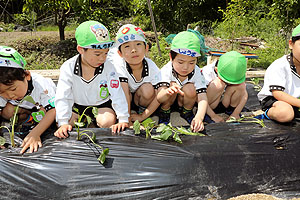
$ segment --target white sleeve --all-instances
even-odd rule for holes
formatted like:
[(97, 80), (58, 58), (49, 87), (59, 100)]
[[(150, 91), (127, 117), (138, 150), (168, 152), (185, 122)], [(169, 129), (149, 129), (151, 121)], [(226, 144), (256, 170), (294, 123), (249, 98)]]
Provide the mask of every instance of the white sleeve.
[(164, 86), (169, 87), (170, 85), (171, 80), (172, 82), (172, 69), (167, 65), (169, 64), (171, 63), (169, 63), (167, 64), (162, 68), (161, 68), (160, 72), (158, 76), (159, 80), (157, 86), (157, 88)]
[(119, 76), (114, 67), (110, 62), (107, 62), (105, 68), (109, 69), (109, 72), (105, 74), (107, 74), (107, 80), (109, 80), (108, 88), (111, 96), (110, 97), (112, 101), (112, 106), (117, 116), (117, 118), (119, 121), (119, 123), (123, 122), (127, 122), (128, 123), (129, 114), (128, 110), (128, 106), (127, 102), (126, 97), (120, 83)]
[(215, 71), (216, 62), (218, 61), (213, 62), (213, 63), (203, 67), (202, 70), (202, 72), (206, 82), (206, 86), (207, 85), (213, 80), (217, 77), (217, 75)]
[(7, 100), (0, 96), (0, 110), (4, 108), (6, 106), (7, 102)]
[(206, 82), (202, 72), (198, 66), (194, 66), (198, 68), (199, 69), (195, 70), (195, 87), (197, 94), (200, 93), (206, 93)]
[(272, 89), (270, 88), (275, 86), (275, 87), (279, 86), (283, 88), (283, 90), (286, 86), (287, 77), (286, 79), (287, 72), (283, 66), (285, 66), (280, 62), (279, 61), (281, 60), (275, 60), (277, 61), (273, 62), (267, 70), (265, 74), (264, 81), (268, 83), (269, 87), (268, 90)]
[(56, 115), (56, 119), (58, 123), (58, 126), (65, 125), (63, 124), (68, 124), (70, 119), (72, 115), (72, 107), (74, 103), (74, 101), (72, 89), (73, 82), (72, 77), (72, 73), (71, 66), (68, 66), (72, 64), (73, 63), (64, 63), (60, 69), (60, 74), (57, 86), (55, 101)]
[(53, 102), (55, 98), (56, 86), (52, 80), (53, 79), (47, 78), (46, 79), (45, 77), (43, 86), (44, 92), (41, 94), (40, 99), (40, 104), (45, 108), (47, 108), (49, 105), (52, 106), (48, 108), (54, 107), (54, 106)]

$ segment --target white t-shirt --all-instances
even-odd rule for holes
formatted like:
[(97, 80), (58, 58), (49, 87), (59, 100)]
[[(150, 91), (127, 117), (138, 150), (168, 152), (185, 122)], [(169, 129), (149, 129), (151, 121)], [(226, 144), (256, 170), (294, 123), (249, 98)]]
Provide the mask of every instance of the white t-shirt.
[(264, 85), (262, 89), (258, 94), (258, 99), (261, 101), (268, 96), (272, 96), (272, 90), (279, 90), (284, 92), (294, 97), (299, 98), (300, 96), (300, 77), (297, 73), (290, 55), (285, 55), (280, 58), (274, 61), (267, 69), (265, 73), (264, 80)]
[(127, 82), (131, 93), (134, 93), (142, 84), (146, 83), (150, 83), (155, 87), (156, 85), (159, 81), (159, 71), (160, 71), (156, 64), (150, 59), (145, 57), (143, 61), (143, 68), (141, 80), (136, 80), (129, 65), (125, 60), (124, 58), (120, 57), (118, 53), (117, 52), (118, 49), (115, 47), (110, 50), (108, 54), (108, 60), (111, 61), (119, 74), (121, 83), (122, 82)]
[(89, 80), (85, 80), (82, 76), (81, 59), (81, 55), (76, 55), (68, 60), (61, 66), (59, 79), (57, 87), (56, 98), (55, 102), (56, 112), (56, 119), (59, 126), (67, 124), (72, 114), (72, 107), (74, 103), (84, 106), (98, 106), (112, 99), (112, 106), (118, 118), (119, 122), (128, 122), (128, 107), (125, 95), (120, 85), (119, 80), (119, 76), (111, 62), (106, 61), (104, 64), (96, 68), (94, 77)]
[(176, 82), (178, 85), (183, 86), (188, 83), (193, 83), (195, 87), (197, 95), (199, 93), (206, 93), (206, 89), (205, 80), (200, 68), (196, 65), (195, 66), (194, 70), (189, 74), (185, 80), (181, 82), (178, 77), (177, 74), (173, 68), (172, 63), (170, 60), (166, 65), (161, 68), (161, 79), (158, 84), (157, 87), (165, 86), (169, 87), (171, 82)]
[[(31, 96), (35, 103), (35, 104), (32, 103), (27, 101), (23, 101), (20, 105), (20, 107), (27, 109), (31, 109), (35, 107), (41, 105), (47, 110), (45, 111), (49, 110), (54, 107), (55, 94), (56, 90), (56, 86), (53, 81), (49, 78), (46, 78), (40, 75), (35, 73), (31, 73), (31, 79), (28, 83), (28, 89), (26, 95), (27, 97), (27, 95)], [(7, 102), (8, 102), (12, 104), (13, 105), (17, 105), (21, 102), (20, 101), (12, 100), (8, 100), (1, 97), (0, 100), (0, 107), (4, 108)]]
[(218, 75), (216, 71), (215, 70), (216, 65), (217, 61), (216, 61), (212, 63), (203, 67), (202, 70), (202, 72), (206, 82), (206, 85), (210, 85), (208, 84), (213, 80), (218, 77)]

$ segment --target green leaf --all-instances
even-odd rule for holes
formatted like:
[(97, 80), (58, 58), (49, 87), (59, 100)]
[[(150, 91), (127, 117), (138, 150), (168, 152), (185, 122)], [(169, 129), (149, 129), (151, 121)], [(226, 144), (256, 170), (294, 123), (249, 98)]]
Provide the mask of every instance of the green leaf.
[(98, 159), (102, 165), (103, 163), (104, 165), (104, 163), (106, 159), (106, 155), (108, 155), (109, 151), (109, 149), (107, 148), (105, 149), (104, 149), (98, 158)]
[(149, 118), (145, 119), (141, 124), (146, 128), (148, 127), (152, 128), (153, 127), (155, 123), (151, 118)]
[(168, 140), (171, 135), (172, 135), (172, 131), (171, 130), (168, 130), (164, 131), (161, 135), (161, 139), (164, 140)]
[(190, 128), (188, 129), (187, 129), (183, 127), (179, 127), (181, 128), (177, 128), (177, 131), (181, 134), (185, 135), (200, 136), (206, 136), (204, 134), (196, 132), (192, 132)]
[(75, 107), (73, 107), (73, 110), (77, 113), (79, 114), (79, 109)]
[(98, 113), (98, 108), (97, 107), (93, 107), (92, 110), (92, 112), (95, 118), (97, 117)]
[(176, 132), (173, 136), (174, 141), (178, 142), (178, 143), (182, 144), (182, 140), (181, 139), (177, 133)]
[(0, 146), (2, 146), (6, 143), (6, 139), (4, 137), (0, 136)]
[(139, 135), (140, 133), (140, 124), (138, 120), (136, 120), (133, 125), (133, 129), (134, 129), (136, 135)]
[(161, 140), (161, 135), (151, 135), (151, 139), (160, 140), (161, 142), (162, 138)]
[(74, 122), (75, 125), (79, 127), (84, 127), (85, 123), (83, 122)]
[(159, 124), (156, 130), (156, 132), (162, 132), (166, 130), (170, 130), (172, 129), (168, 126), (162, 123), (163, 124)]
[(96, 136), (94, 132), (93, 133), (92, 138), (91, 138), (93, 142), (96, 142)]
[(87, 124), (89, 125), (92, 121), (91, 117), (87, 115), (85, 115), (87, 120)]
[(35, 104), (35, 102), (31, 96), (28, 95), (26, 96), (22, 99), (22, 101), (26, 101), (31, 103), (34, 104)]

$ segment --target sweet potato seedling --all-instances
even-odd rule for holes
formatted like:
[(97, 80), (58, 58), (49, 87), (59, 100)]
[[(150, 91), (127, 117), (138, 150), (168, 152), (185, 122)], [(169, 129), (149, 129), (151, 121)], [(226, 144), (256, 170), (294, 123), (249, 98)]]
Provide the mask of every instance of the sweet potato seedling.
[[(107, 148), (104, 149), (103, 147), (96, 143), (96, 137), (95, 133), (91, 130), (84, 130), (80, 131), (80, 127), (81, 128), (85, 126), (85, 122), (81, 121), (83, 120), (83, 117), (85, 117), (87, 122), (87, 127), (92, 121), (91, 117), (86, 114), (87, 109), (92, 108), (92, 112), (95, 117), (95, 119), (98, 114), (98, 108), (90, 106), (86, 108), (80, 116), (79, 109), (75, 108), (74, 109), (78, 114), (79, 115), (78, 120), (75, 124), (76, 130), (78, 135), (77, 136), (77, 140), (81, 140), (83, 135), (84, 135), (96, 146), (100, 148), (101, 148), (102, 151), (98, 159), (102, 165), (104, 163), (109, 152), (109, 149)], [(91, 136), (87, 133), (92, 133), (92, 136)]]
[[(150, 118), (148, 118), (141, 123), (137, 120), (134, 123), (133, 128), (135, 132), (136, 136), (140, 134), (141, 125), (145, 128), (146, 136), (146, 138), (151, 137), (151, 139), (154, 139), (164, 141), (171, 139), (179, 143), (183, 143), (180, 137), (180, 135), (188, 135), (201, 136), (205, 136), (205, 135), (201, 133), (197, 133), (193, 132), (189, 129), (183, 128), (185, 127), (180, 127), (178, 128), (171, 125), (171, 123), (167, 124), (168, 125), (163, 124), (155, 125), (155, 121), (154, 121)], [(156, 133), (158, 134), (151, 134), (151, 133), (155, 127), (156, 129)]]

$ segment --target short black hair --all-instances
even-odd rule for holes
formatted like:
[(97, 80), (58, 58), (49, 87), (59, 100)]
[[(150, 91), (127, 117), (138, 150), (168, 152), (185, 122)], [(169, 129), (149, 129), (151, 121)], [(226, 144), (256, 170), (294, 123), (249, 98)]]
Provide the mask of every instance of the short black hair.
[(21, 68), (4, 67), (0, 67), (0, 84), (3, 84), (8, 86), (13, 84), (15, 80), (24, 81), (25, 77), (29, 74), (28, 71), (25, 70)]
[(172, 50), (170, 51), (171, 59), (174, 60), (175, 59), (178, 53)]
[(296, 37), (292, 37), (292, 42), (294, 43), (298, 40), (300, 40), (300, 36), (294, 36)]

